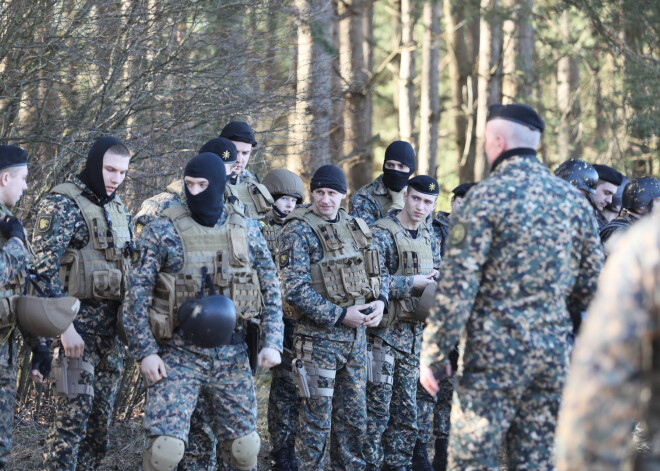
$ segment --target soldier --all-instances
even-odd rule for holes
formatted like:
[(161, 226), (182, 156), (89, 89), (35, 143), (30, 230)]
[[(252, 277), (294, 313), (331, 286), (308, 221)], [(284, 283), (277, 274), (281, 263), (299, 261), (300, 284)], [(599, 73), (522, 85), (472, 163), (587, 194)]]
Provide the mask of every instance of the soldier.
[(408, 178), (415, 172), (415, 154), (411, 145), (404, 141), (394, 141), (386, 148), (383, 166), (383, 173), (372, 182), (360, 189), (351, 196), (349, 204), (349, 211), (351, 215), (362, 218), (370, 227), (377, 220), (386, 216), (391, 209), (403, 209), (403, 191), (407, 184)]
[(247, 170), (247, 167), (252, 150), (257, 144), (252, 128), (246, 122), (234, 121), (227, 124), (222, 130), (220, 136), (233, 142), (237, 149), (237, 160), (233, 174), (229, 180), (226, 190), (228, 195), (236, 197), (245, 207), (245, 213), (249, 218), (259, 219), (265, 216), (270, 210), (274, 200), (264, 185), (260, 184), (257, 178)]
[(365, 470), (361, 447), (365, 437), (367, 419), (365, 393), (367, 373), (366, 328), (378, 326), (385, 308), (390, 279), (380, 277), (377, 252), (371, 242), (371, 232), (363, 220), (348, 215), (340, 206), (347, 192), (345, 176), (335, 165), (325, 165), (316, 170), (310, 184), (312, 203), (310, 207), (297, 209), (286, 220), (278, 241), (278, 263), (284, 301), (289, 304), (297, 316), (294, 339), (295, 358), (293, 372), (301, 396), (299, 430), (295, 441), (300, 470), (323, 470), (331, 427), (330, 456), (333, 469)]
[(536, 150), (544, 124), (536, 112), (525, 104), (493, 105), (489, 111), (485, 132), (485, 151), (491, 167), (490, 176), (470, 191), (451, 228), (448, 250), (442, 264), (435, 305), (424, 331), (420, 375), (421, 384), (432, 394), (438, 391), (436, 379), (449, 374), (447, 354), (461, 337), (461, 358), (452, 407), (449, 458), (449, 469), (498, 469), (497, 455), (501, 445), (506, 442), (509, 466), (514, 469), (553, 470), (552, 444), (569, 352), (567, 340), (572, 330), (567, 303), (583, 310), (592, 297), (603, 259), (600, 243), (587, 201), (567, 183), (552, 176), (536, 156)]
[[(182, 179), (176, 179), (167, 186), (165, 191), (150, 198), (144, 201), (135, 217), (135, 221), (136, 233), (139, 234), (145, 225), (157, 217), (166, 209), (173, 206), (186, 204), (184, 187)], [(223, 161), (227, 175), (231, 174), (236, 166), (237, 156), (236, 146), (226, 138), (214, 138), (207, 142), (200, 148), (199, 153), (211, 152), (221, 157)]]
[[(2, 410), (0, 414), (0, 469), (6, 469), (12, 442), (12, 427), (14, 415), (16, 390), (16, 364), (14, 360), (15, 342), (13, 331), (14, 322), (10, 313), (9, 298), (13, 295), (19, 293), (21, 288), (21, 279), (28, 267), (31, 257), (26, 247), (24, 230), (20, 220), (11, 214), (9, 208), (16, 204), (27, 187), (26, 178), (28, 174), (27, 161), (27, 152), (17, 146), (0, 145), (0, 285), (2, 289), (0, 296), (0, 406)], [(50, 366), (47, 349), (42, 348), (34, 352), (35, 363), (45, 355), (44, 367)]]
[(619, 214), (622, 208), (622, 195), (625, 188), (630, 181), (628, 177), (623, 176), (621, 185), (619, 185), (616, 193), (612, 197), (612, 201), (606, 205), (602, 212), (603, 216), (610, 222), (619, 216)]
[[(284, 306), (284, 339), (282, 363), (272, 370), (272, 380), (269, 393), (268, 410), (268, 426), (273, 464), (272, 471), (291, 471), (297, 469), (297, 460), (295, 454), (295, 438), (297, 433), (299, 413), (298, 409), (299, 395), (291, 373), (293, 352), (293, 333), (295, 329), (295, 321), (286, 306)], [(302, 204), (305, 192), (302, 178), (286, 169), (273, 169), (264, 178), (263, 183), (273, 197), (274, 203), (272, 209), (262, 221), (265, 224), (261, 228), (274, 260), (277, 261), (277, 240), (285, 219), (297, 206)]]
[[(652, 217), (639, 222), (625, 234), (614, 252), (609, 258), (599, 280), (598, 291), (591, 305), (573, 354), (557, 427), (556, 448), (557, 469), (561, 471), (597, 470), (601, 471), (657, 469), (660, 464), (660, 451), (658, 447), (658, 435), (660, 428), (658, 409), (658, 375), (660, 370), (658, 332), (660, 322), (660, 218)], [(632, 433), (635, 423), (641, 417), (644, 421), (651, 449), (649, 454), (636, 453), (626, 461), (626, 455), (630, 454)]]
[(465, 196), (471, 187), (476, 184), (472, 182), (466, 182), (455, 187), (452, 191), (453, 195), (450, 202), (452, 213), (449, 213), (439, 210), (432, 222), (432, 228), (440, 244), (442, 254), (444, 254), (449, 233), (449, 229), (451, 224), (451, 214), (456, 213), (463, 203)]
[(68, 372), (63, 366), (56, 377), (57, 388), (61, 393), (55, 400), (55, 416), (49, 430), (43, 457), (46, 469), (96, 469), (108, 448), (108, 428), (123, 366), (123, 351), (117, 335), (117, 317), (132, 251), (132, 240), (130, 216), (116, 193), (129, 168), (130, 154), (125, 145), (114, 137), (106, 136), (95, 141), (88, 154), (85, 167), (80, 174), (71, 176), (67, 182), (55, 186), (39, 204), (32, 243), (35, 254), (34, 269), (47, 280), (55, 296), (69, 295), (81, 299), (80, 311), (74, 322), (59, 338), (59, 352), (65, 355), (59, 358), (59, 363), (70, 363)]
[(652, 212), (660, 212), (660, 180), (650, 176), (633, 179), (626, 187), (622, 195), (622, 210), (620, 215), (601, 229), (600, 234), (606, 256), (612, 253), (614, 247), (623, 233), (634, 223), (640, 218)]
[[(152, 444), (143, 457), (143, 469), (161, 471), (174, 469), (183, 457), (191, 417), (200, 396), (206, 399), (215, 436), (221, 443), (221, 460), (226, 469), (255, 470), (260, 443), (256, 428), (257, 407), (254, 383), (249, 365), (245, 340), (245, 323), (262, 311), (262, 348), (258, 356), (260, 368), (269, 368), (279, 363), (282, 346), (282, 329), (280, 292), (273, 262), (257, 223), (248, 219), (231, 205), (223, 205), (226, 176), (223, 161), (214, 153), (201, 153), (189, 161), (184, 172), (186, 206), (172, 206), (144, 227), (137, 241), (138, 260), (132, 271), (129, 285), (125, 323), (131, 354), (138, 360), (149, 385), (144, 424)], [(224, 326), (224, 314), (214, 309), (216, 291), (232, 298), (236, 308), (236, 327), (227, 333), (216, 327), (216, 320)], [(206, 295), (205, 287), (209, 292), (208, 312), (203, 304), (188, 303)], [(200, 324), (190, 326), (186, 322), (192, 310)]]
[(416, 396), (423, 321), (415, 317), (415, 310), (422, 292), (427, 286), (434, 284), (441, 258), (439, 244), (425, 221), (435, 208), (438, 192), (438, 183), (430, 177), (424, 175), (411, 178), (404, 193), (404, 206), (402, 210), (391, 210), (387, 217), (377, 221), (372, 228), (374, 244), (380, 255), (380, 267), (390, 275), (389, 298), (389, 311), (377, 328), (368, 330), (368, 349), (373, 355), (367, 388), (367, 409), (368, 413), (367, 434), (363, 449), (368, 469), (378, 470), (384, 461), (383, 470), (406, 470), (411, 464), (418, 433)]
[(568, 182), (580, 191), (590, 203), (594, 221), (599, 231), (603, 228), (607, 222), (601, 213), (599, 209), (594, 203), (593, 198), (596, 192), (598, 186), (599, 176), (595, 168), (585, 161), (580, 159), (569, 159), (558, 166), (554, 174)]
[(623, 180), (623, 175), (612, 167), (600, 164), (594, 164), (593, 167), (597, 172), (599, 178), (595, 194), (590, 197), (591, 201), (598, 211), (599, 223), (603, 227), (609, 222), (603, 213), (606, 206), (612, 202), (612, 200)]

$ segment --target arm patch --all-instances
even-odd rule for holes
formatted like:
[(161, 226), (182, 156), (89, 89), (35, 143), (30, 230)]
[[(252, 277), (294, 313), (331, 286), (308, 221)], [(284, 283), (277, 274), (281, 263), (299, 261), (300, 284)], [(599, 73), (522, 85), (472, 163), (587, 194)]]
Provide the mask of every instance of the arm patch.
[(36, 225), (36, 229), (39, 234), (47, 234), (51, 232), (53, 227), (53, 221), (54, 217), (50, 214), (39, 214), (37, 220)]

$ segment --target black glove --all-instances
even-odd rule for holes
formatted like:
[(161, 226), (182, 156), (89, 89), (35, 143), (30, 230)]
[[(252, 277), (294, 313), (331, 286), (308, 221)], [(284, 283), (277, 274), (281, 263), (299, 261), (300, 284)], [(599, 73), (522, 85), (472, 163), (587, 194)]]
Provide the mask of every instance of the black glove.
[(48, 345), (40, 344), (32, 351), (32, 369), (37, 369), (43, 375), (44, 379), (47, 378), (51, 370), (51, 358)]
[(16, 237), (20, 239), (25, 244), (25, 233), (21, 222), (18, 218), (13, 216), (9, 216), (4, 220), (0, 220), (0, 230), (8, 240), (12, 237)]

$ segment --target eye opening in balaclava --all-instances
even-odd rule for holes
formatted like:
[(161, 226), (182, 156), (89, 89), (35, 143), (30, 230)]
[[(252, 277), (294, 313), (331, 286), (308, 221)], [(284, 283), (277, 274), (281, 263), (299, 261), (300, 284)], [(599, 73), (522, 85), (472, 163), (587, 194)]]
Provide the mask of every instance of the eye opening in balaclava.
[(199, 224), (209, 227), (213, 227), (219, 221), (224, 209), (224, 192), (226, 180), (226, 172), (224, 164), (222, 160), (217, 154), (206, 152), (197, 155), (190, 160), (186, 166), (184, 172), (184, 177), (203, 178), (208, 179), (208, 188), (195, 195), (191, 195), (184, 181), (184, 186), (187, 202), (192, 218)]
[(95, 141), (88, 153), (85, 167), (77, 177), (99, 198), (102, 205), (104, 205), (113, 199), (116, 192), (107, 196), (103, 174), (104, 156), (109, 151), (116, 154), (130, 157), (130, 153), (125, 145), (117, 138), (113, 136), (104, 136)]
[[(383, 167), (383, 184), (389, 189), (396, 192), (401, 191), (406, 185), (409, 178), (414, 172), (416, 167), (415, 160), (415, 153), (413, 147), (408, 142), (402, 141), (393, 141), (387, 148), (385, 152)], [(384, 164), (388, 161), (397, 161), (405, 165), (409, 168), (409, 172), (403, 172), (391, 169), (387, 169)]]

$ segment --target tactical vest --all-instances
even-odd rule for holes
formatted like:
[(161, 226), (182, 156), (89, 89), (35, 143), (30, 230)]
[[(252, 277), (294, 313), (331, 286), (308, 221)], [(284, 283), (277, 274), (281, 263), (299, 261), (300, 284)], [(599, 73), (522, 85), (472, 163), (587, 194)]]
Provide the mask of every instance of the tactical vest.
[[(15, 313), (14, 313), (10, 302), (10, 298), (15, 295), (20, 293), (20, 290), (25, 281), (25, 273), (21, 272), (12, 280), (8, 283), (0, 286), (0, 328), (4, 328), (12, 326), (15, 320)], [(7, 216), (12, 216), (11, 212), (7, 210), (4, 206), (0, 204), (0, 218), (4, 218)], [(2, 247), (6, 244), (8, 240), (1, 231), (0, 233), (0, 247)], [(2, 342), (3, 338), (0, 338), (0, 343)]]
[(232, 196), (237, 198), (244, 205), (246, 216), (255, 219), (259, 219), (267, 214), (271, 209), (274, 202), (272, 197), (266, 187), (252, 179), (248, 179), (234, 185), (228, 182), (225, 189), (225, 198)]
[(393, 192), (387, 189), (387, 193), (381, 195), (374, 193), (372, 188), (371, 193), (377, 204), (380, 210), (380, 217), (386, 217), (390, 210), (397, 209), (403, 209), (404, 204), (403, 197), (403, 192), (406, 190), (402, 190), (399, 192)]
[[(72, 198), (80, 210), (89, 232), (89, 240), (86, 246), (81, 249), (66, 248), (60, 264), (60, 280), (67, 295), (83, 299), (121, 300), (125, 289), (126, 277), (131, 266), (130, 254), (127, 248), (131, 242), (131, 234), (126, 210), (118, 196), (102, 207), (94, 203), (84, 196), (81, 188), (73, 183), (64, 183), (52, 188), (51, 193), (62, 194)], [(112, 229), (110, 229), (106, 217), (106, 213), (112, 224)]]
[[(427, 225), (423, 223), (419, 226), (417, 238), (413, 239), (406, 232), (397, 222), (388, 217), (375, 222), (375, 226), (388, 231), (393, 236), (399, 260), (398, 269), (392, 276), (411, 276), (430, 273), (434, 268), (433, 264), (432, 237)], [(387, 327), (396, 321), (417, 322), (414, 313), (419, 301), (418, 295), (406, 298), (389, 300), (389, 313), (384, 315), (379, 327)]]
[[(321, 242), (324, 258), (310, 266), (311, 287), (330, 302), (341, 307), (363, 304), (377, 299), (380, 292), (380, 269), (377, 250), (371, 248), (372, 234), (366, 223), (360, 218), (351, 217), (341, 208), (338, 213), (339, 223), (331, 223), (313, 213), (312, 208), (301, 208), (293, 212), (289, 219), (301, 219), (310, 226)], [(296, 313), (299, 318), (303, 313)]]
[(279, 233), (281, 229), (281, 226), (274, 224), (270, 224), (266, 217), (266, 219), (262, 220), (263, 224), (261, 227), (261, 231), (267, 243), (268, 248), (272, 255), (275, 261), (275, 254), (277, 247), (277, 238)]
[(237, 315), (240, 319), (248, 320), (258, 315), (261, 308), (261, 293), (258, 275), (251, 265), (246, 227), (248, 221), (231, 205), (226, 205), (227, 220), (221, 227), (206, 227), (195, 222), (183, 206), (174, 206), (163, 211), (162, 216), (172, 221), (183, 246), (184, 265), (178, 273), (160, 273), (155, 288), (153, 302), (149, 315), (152, 330), (157, 340), (170, 338), (177, 325), (176, 314), (180, 306), (187, 301), (197, 299), (201, 293), (203, 274), (207, 272), (212, 283), (217, 292), (230, 298), (234, 302)]

